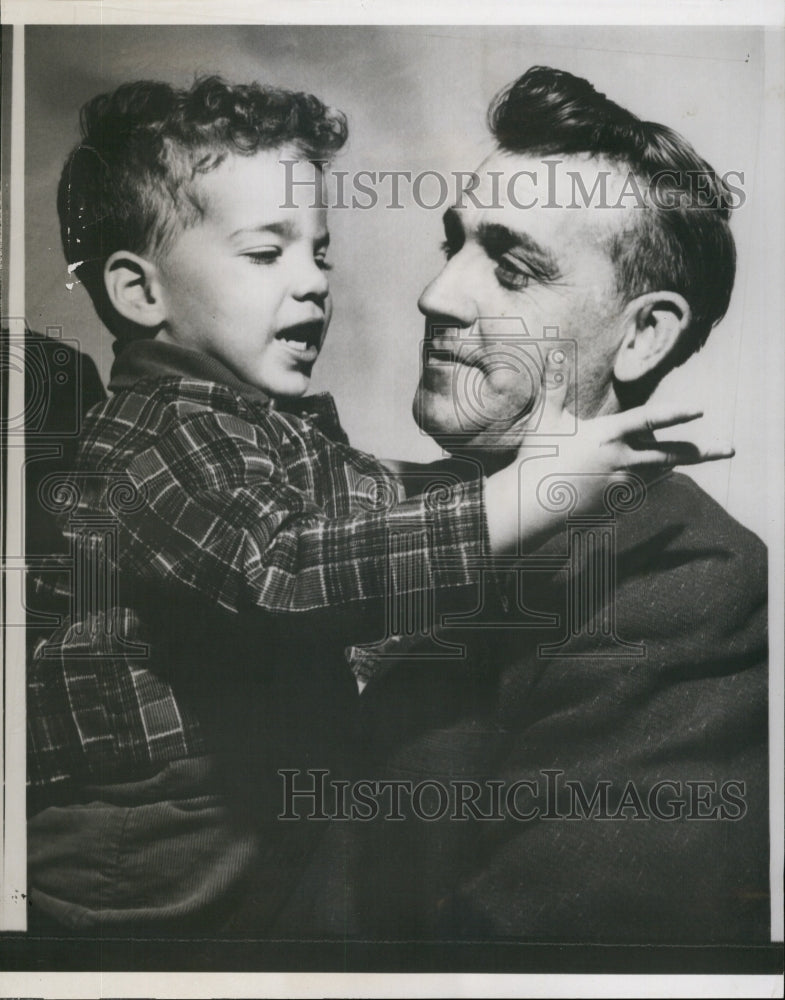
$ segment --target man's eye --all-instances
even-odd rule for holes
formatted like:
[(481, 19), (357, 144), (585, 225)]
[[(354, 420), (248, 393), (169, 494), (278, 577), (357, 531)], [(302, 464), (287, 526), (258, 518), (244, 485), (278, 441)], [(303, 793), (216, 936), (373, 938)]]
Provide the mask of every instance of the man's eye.
[(262, 250), (250, 251), (244, 254), (254, 265), (267, 265), (275, 263), (280, 257), (282, 252), (281, 248), (273, 247)]
[(324, 271), (328, 271), (332, 270), (332, 264), (326, 260), (326, 258), (322, 256), (315, 256), (314, 260), (318, 268)]
[(495, 274), (500, 284), (507, 289), (517, 291), (525, 289), (529, 284), (533, 277), (523, 269), (520, 263), (513, 261), (510, 257), (503, 256), (499, 259), (495, 270)]

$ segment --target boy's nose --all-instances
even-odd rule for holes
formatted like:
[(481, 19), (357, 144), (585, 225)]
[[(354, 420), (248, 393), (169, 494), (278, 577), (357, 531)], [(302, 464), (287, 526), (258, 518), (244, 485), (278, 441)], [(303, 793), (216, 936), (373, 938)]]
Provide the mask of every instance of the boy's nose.
[(323, 301), (329, 293), (329, 283), (326, 271), (319, 266), (316, 260), (310, 258), (302, 267), (298, 267), (293, 282), (292, 293), (294, 298), (301, 300), (308, 298)]

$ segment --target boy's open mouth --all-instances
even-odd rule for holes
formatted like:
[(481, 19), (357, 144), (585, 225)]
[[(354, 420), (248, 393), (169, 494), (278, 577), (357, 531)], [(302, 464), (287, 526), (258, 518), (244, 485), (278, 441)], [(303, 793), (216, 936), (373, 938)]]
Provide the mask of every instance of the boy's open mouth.
[(305, 351), (310, 348), (319, 349), (323, 330), (323, 322), (319, 320), (314, 320), (290, 326), (279, 331), (275, 335), (275, 339), (283, 341), (292, 349)]
[(294, 353), (302, 356), (303, 360), (312, 361), (317, 357), (321, 342), (324, 326), (322, 320), (313, 320), (290, 326), (279, 331), (275, 335), (275, 339), (281, 341)]

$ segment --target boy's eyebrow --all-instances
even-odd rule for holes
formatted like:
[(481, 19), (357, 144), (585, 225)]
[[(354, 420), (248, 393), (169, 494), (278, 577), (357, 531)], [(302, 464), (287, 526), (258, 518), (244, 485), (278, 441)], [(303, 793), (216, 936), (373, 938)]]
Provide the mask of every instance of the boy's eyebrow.
[[(285, 221), (270, 223), (262, 223), (256, 226), (242, 227), (230, 234), (230, 239), (233, 239), (240, 235), (246, 234), (265, 233), (269, 233), (280, 236), (285, 239), (295, 239), (299, 234), (299, 228), (292, 222), (287, 220)], [(330, 236), (327, 231), (325, 234), (314, 241), (316, 246), (325, 247), (329, 245), (330, 241)]]
[(286, 238), (293, 238), (297, 233), (297, 228), (291, 221), (285, 220), (285, 221), (269, 223), (261, 223), (255, 226), (244, 226), (230, 234), (230, 240), (242, 234), (251, 233), (267, 232)]

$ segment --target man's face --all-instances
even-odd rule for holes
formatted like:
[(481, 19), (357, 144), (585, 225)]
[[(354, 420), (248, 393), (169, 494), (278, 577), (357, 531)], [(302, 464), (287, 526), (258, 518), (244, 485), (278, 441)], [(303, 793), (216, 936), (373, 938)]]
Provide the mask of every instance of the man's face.
[(571, 384), (570, 406), (581, 418), (617, 408), (612, 386), (613, 365), (622, 337), (622, 303), (617, 294), (614, 268), (606, 247), (613, 229), (631, 223), (630, 208), (546, 207), (549, 200), (560, 207), (573, 203), (573, 181), (566, 171), (579, 171), (587, 191), (591, 191), (599, 169), (609, 170), (607, 205), (615, 205), (623, 176), (604, 163), (582, 157), (561, 157), (555, 184), (548, 191), (547, 170), (541, 158), (496, 152), (480, 166), (475, 205), (468, 194), (444, 215), (446, 266), (424, 291), (418, 304), (426, 319), (423, 370), (412, 410), (421, 428), (437, 440), (470, 447), (491, 447), (503, 440), (509, 445), (540, 399), (541, 385), (534, 341), (549, 349), (553, 345), (542, 341), (545, 330), (577, 343), (577, 363), (568, 373)]
[[(158, 337), (207, 354), (221, 361), (239, 377), (274, 396), (295, 397), (305, 392), (331, 316), (325, 257), (329, 240), (324, 209), (310, 207), (318, 201), (314, 188), (315, 167), (306, 162), (295, 163), (289, 190), (282, 159), (295, 157), (277, 149), (247, 157), (232, 155), (200, 179), (198, 194), (205, 214), (197, 224), (180, 232), (158, 263), (166, 310), (166, 325)], [(281, 208), (287, 201), (295, 207)]]

